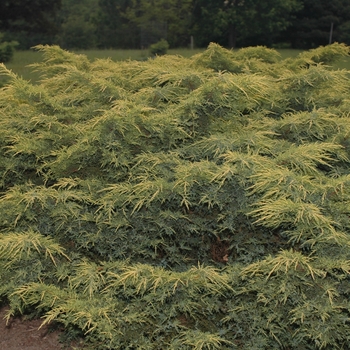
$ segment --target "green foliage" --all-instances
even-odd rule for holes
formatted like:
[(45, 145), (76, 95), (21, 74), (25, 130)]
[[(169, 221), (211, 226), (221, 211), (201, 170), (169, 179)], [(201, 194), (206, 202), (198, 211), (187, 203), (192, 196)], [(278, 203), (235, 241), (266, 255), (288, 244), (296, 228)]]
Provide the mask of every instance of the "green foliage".
[(348, 0), (338, 0), (331, 3), (327, 0), (266, 0), (262, 1), (250, 0), (80, 0), (32, 0), (31, 2), (22, 0), (4, 1), (0, 2), (0, 31), (6, 34), (6, 41), (18, 41), (20, 50), (27, 50), (38, 44), (57, 44), (63, 47), (73, 49), (99, 48), (136, 49), (146, 48), (163, 37), (166, 38), (172, 48), (180, 48), (189, 47), (190, 43), (202, 48), (214, 41), (226, 47), (245, 47), (253, 45), (266, 45), (270, 47), (307, 49), (329, 44), (329, 41), (350, 44), (350, 8)]
[(223, 45), (230, 47), (254, 45), (260, 44), (271, 45), (279, 34), (288, 28), (295, 12), (299, 10), (303, 7), (303, 1), (295, 0), (267, 0), (263, 1), (247, 0), (242, 1), (230, 0), (221, 1), (211, 0), (199, 0), (193, 2), (194, 6), (194, 14), (193, 18), (194, 24), (193, 30), (196, 41), (200, 45), (207, 44), (209, 39), (211, 41), (216, 41)]
[(18, 43), (15, 41), (7, 42), (9, 41), (2, 41), (3, 37), (0, 32), (0, 62), (6, 63), (12, 60), (16, 46), (18, 46)]
[(337, 39), (341, 42), (348, 43), (346, 44), (350, 43), (350, 21), (345, 21), (339, 25), (339, 39)]
[(168, 49), (169, 49), (169, 45), (167, 41), (164, 39), (162, 39), (156, 43), (152, 44), (150, 47), (150, 53), (154, 56), (158, 55), (162, 55), (166, 54)]
[(61, 0), (34, 0), (29, 3), (21, 0), (12, 0), (11, 2), (3, 1), (0, 4), (0, 28), (5, 31), (7, 30), (20, 31), (24, 30), (33, 34), (39, 32), (52, 33), (55, 29), (55, 15), (61, 4)]
[[(307, 48), (315, 48), (321, 45), (327, 45), (331, 39), (331, 42), (342, 42), (349, 45), (349, 24), (350, 8), (348, 0), (340, 0), (331, 4), (326, 0), (302, 0), (303, 6), (294, 15), (291, 19), (291, 26), (282, 34), (284, 39), (288, 41), (292, 44), (292, 47)], [(332, 33), (331, 38), (330, 37), (331, 26), (332, 24)]]
[[(193, 0), (155, 0), (151, 1), (143, 0), (99, 0), (99, 12), (96, 20), (97, 24), (97, 31), (99, 38), (104, 45), (110, 44), (110, 47), (119, 47), (135, 48), (146, 47), (166, 37), (171, 47), (185, 47), (189, 44), (191, 32)], [(109, 32), (111, 37), (105, 37)]]
[(65, 48), (82, 49), (92, 48), (96, 47), (96, 26), (94, 22), (98, 6), (98, 0), (80, 1), (62, 0), (61, 10), (58, 13), (60, 18), (61, 26), (60, 31), (56, 38), (56, 42), (58, 42), (60, 46)]
[(229, 51), (213, 43), (206, 51), (191, 58), (166, 55), (145, 61), (115, 62), (103, 59), (92, 62), (82, 55), (73, 54), (54, 46), (38, 46), (44, 60), (32, 67), (41, 74), (41, 80), (34, 85), (1, 66), (1, 73), (7, 76), (9, 83), (0, 90), (0, 299), (12, 305), (9, 313), (38, 311), (45, 323), (56, 321), (85, 334), (86, 346), (95, 349), (344, 349), (349, 345), (350, 244), (349, 233), (350, 176), (349, 71), (336, 71), (329, 66), (333, 60), (350, 52), (345, 45), (338, 44), (308, 52), (293, 59), (282, 60), (275, 51), (262, 47)]

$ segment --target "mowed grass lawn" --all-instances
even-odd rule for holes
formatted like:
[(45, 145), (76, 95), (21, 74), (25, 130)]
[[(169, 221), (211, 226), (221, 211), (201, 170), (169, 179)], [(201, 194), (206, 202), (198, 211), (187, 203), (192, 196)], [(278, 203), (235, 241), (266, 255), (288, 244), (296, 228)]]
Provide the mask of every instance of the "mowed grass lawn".
[[(40, 78), (38, 73), (34, 71), (30, 66), (33, 63), (40, 62), (42, 59), (42, 55), (39, 51), (32, 50), (26, 51), (16, 51), (13, 60), (10, 62), (6, 63), (6, 67), (23, 78), (30, 81), (35, 82)], [(77, 53), (86, 55), (91, 60), (105, 58), (109, 58), (116, 61), (125, 60), (147, 60), (150, 56), (148, 50), (83, 50), (79, 51), (73, 51)], [(203, 49), (172, 49), (168, 50), (168, 54), (180, 55), (184, 57), (191, 57), (192, 55), (205, 51), (204, 47)], [(281, 49), (278, 51), (283, 59), (285, 58), (297, 56), (303, 50)], [(345, 69), (350, 70), (350, 57), (346, 57), (335, 64), (334, 69)], [(0, 86), (4, 85), (7, 79), (3, 76), (0, 76)]]

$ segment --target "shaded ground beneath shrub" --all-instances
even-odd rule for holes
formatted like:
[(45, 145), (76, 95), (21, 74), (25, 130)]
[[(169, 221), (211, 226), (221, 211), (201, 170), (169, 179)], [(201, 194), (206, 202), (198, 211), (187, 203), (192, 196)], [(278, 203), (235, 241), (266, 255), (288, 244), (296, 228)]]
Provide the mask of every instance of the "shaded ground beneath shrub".
[(0, 350), (58, 350), (65, 349), (69, 350), (76, 349), (83, 349), (83, 345), (75, 343), (74, 345), (66, 346), (59, 342), (59, 335), (63, 332), (59, 330), (53, 330), (50, 327), (46, 325), (39, 329), (42, 322), (40, 319), (26, 320), (25, 317), (12, 317), (7, 325), (4, 318), (9, 307), (2, 307), (0, 310)]

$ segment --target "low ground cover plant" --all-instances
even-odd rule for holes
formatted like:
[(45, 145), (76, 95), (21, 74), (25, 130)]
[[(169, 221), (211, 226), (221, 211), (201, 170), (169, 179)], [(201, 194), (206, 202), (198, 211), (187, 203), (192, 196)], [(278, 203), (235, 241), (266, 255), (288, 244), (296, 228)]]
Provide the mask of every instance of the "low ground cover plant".
[(84, 334), (87, 348), (98, 349), (348, 349), (349, 335), (350, 254), (349, 225), (350, 87), (348, 70), (331, 70), (332, 61), (349, 54), (349, 48), (339, 43), (305, 52), (294, 58), (282, 60), (276, 51), (262, 47), (246, 48), (233, 52), (211, 43), (207, 50), (190, 58), (166, 55), (145, 61), (114, 62), (106, 59), (90, 61), (84, 56), (67, 52), (55, 46), (38, 46), (45, 59), (32, 67), (41, 74), (41, 81), (34, 85), (1, 66), (1, 73), (9, 77), (9, 83), (0, 90), (0, 300), (11, 305), (10, 315), (19, 312), (41, 315), (44, 323), (60, 322), (69, 334)]

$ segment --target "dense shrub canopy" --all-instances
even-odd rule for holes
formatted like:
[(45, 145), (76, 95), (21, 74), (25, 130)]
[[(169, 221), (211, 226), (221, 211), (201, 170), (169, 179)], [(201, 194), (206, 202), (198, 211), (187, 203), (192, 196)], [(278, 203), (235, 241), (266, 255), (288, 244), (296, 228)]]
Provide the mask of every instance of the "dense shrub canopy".
[(347, 348), (349, 343), (350, 246), (349, 231), (350, 172), (349, 71), (331, 70), (332, 61), (350, 53), (347, 46), (336, 44), (306, 52), (293, 59), (281, 60), (277, 52), (263, 47), (246, 48), (234, 53), (211, 43), (206, 51), (189, 59), (167, 55), (141, 62), (88, 61), (86, 57), (63, 51), (58, 47), (40, 46), (45, 61), (32, 67), (42, 72), (42, 80), (35, 86), (2, 67), (1, 72), (11, 78), (10, 83), (0, 90), (0, 217), (0, 300), (11, 303), (11, 312), (39, 312), (46, 322), (57, 321), (64, 324), (68, 333), (84, 332), (87, 342), (94, 349), (324, 349)]

